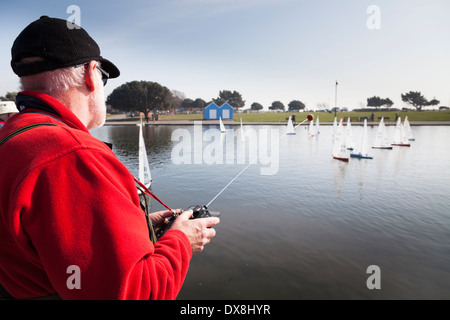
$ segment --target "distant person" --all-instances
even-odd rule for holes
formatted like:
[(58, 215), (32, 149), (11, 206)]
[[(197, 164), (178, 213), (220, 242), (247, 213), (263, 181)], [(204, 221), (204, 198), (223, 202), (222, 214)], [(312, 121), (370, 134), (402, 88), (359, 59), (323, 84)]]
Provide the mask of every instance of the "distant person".
[(292, 120), (295, 125), (296, 118), (295, 114), (293, 114), (291, 120), (292, 118)]
[(16, 107), (15, 103), (11, 101), (0, 101), (0, 129), (4, 126), (7, 120), (15, 114), (18, 113), (18, 109)]
[(395, 121), (397, 121), (399, 116), (397, 112), (395, 115)]
[(371, 117), (371, 121), (374, 121), (375, 116), (373, 112), (372, 111)]
[[(25, 91), (19, 93), (16, 100), (21, 112), (12, 117), (0, 131), (0, 259), (0, 296), (11, 299), (48, 298), (79, 299), (175, 299), (184, 281), (192, 255), (201, 252), (216, 232), (211, 227), (219, 223), (218, 218), (189, 219), (193, 212), (189, 210), (181, 214), (166, 233), (154, 244), (150, 241), (147, 221), (141, 208), (133, 176), (106, 145), (92, 136), (88, 130), (103, 126), (106, 114), (104, 88), (109, 78), (116, 78), (121, 74), (115, 65), (101, 56), (97, 43), (80, 27), (69, 29), (65, 20), (43, 16), (22, 31), (13, 43), (11, 65)], [(173, 214), (170, 210), (150, 214), (150, 221), (157, 225)]]

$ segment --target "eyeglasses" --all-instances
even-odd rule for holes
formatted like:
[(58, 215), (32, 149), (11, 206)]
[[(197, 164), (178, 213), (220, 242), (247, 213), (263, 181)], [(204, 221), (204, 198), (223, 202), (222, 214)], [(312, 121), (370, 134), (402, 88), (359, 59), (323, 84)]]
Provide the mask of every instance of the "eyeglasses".
[[(109, 78), (109, 73), (104, 70), (97, 64), (96, 67), (101, 73), (102, 75), (102, 80), (105, 87)], [(89, 64), (89, 61), (88, 63), (81, 64), (74, 66), (76, 67), (80, 67)]]
[(105, 87), (109, 78), (109, 73), (107, 72), (97, 65), (96, 64), (96, 68), (102, 73), (102, 80)]

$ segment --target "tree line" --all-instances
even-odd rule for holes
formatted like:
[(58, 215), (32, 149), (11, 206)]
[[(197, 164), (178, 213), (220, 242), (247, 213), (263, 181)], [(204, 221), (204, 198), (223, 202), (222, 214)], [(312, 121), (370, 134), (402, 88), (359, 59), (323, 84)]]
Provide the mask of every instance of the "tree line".
[[(411, 91), (401, 95), (402, 101), (416, 108), (417, 111), (421, 111), (423, 107), (430, 106), (434, 106), (439, 104), (440, 102), (439, 100), (433, 99), (429, 101), (418, 91)], [(393, 103), (389, 98), (382, 99), (378, 95), (367, 99), (367, 106), (372, 107), (379, 108), (384, 107), (388, 108), (392, 107)]]
[[(146, 112), (146, 110), (193, 109), (193, 108), (202, 109), (213, 102), (220, 106), (226, 102), (236, 109), (244, 107), (245, 101), (240, 93), (236, 91), (225, 90), (219, 91), (218, 98), (212, 98), (209, 102), (199, 98), (194, 99), (186, 98), (185, 94), (180, 91), (174, 90), (170, 90), (156, 82), (144, 81), (132, 81), (124, 84), (116, 88), (107, 98), (106, 103), (115, 110), (124, 112), (135, 111)], [(436, 99), (428, 100), (419, 91), (411, 91), (401, 95), (402, 101), (414, 107), (420, 112), (423, 107), (439, 105), (440, 101)], [(390, 108), (394, 104), (391, 99), (374, 96), (367, 99), (367, 107), (382, 108)], [(298, 100), (292, 100), (288, 105), (288, 111), (299, 111), (305, 109), (305, 104)], [(269, 110), (278, 110), (285, 111), (285, 105), (280, 101), (275, 101), (269, 106)], [(14, 101), (18, 92), (8, 92), (5, 96), (1, 96), (0, 100), (7, 101)], [(250, 109), (257, 111), (264, 108), (259, 102), (253, 102)]]
[[(298, 100), (292, 100), (288, 105), (288, 111), (298, 111), (302, 110), (306, 107), (304, 103)], [(269, 108), (269, 110), (285, 110), (285, 105), (280, 101), (274, 101)], [(263, 109), (263, 107), (260, 103), (256, 102), (254, 102), (251, 106), (250, 110), (254, 110), (258, 111)]]
[(156, 82), (144, 81), (132, 81), (124, 84), (115, 89), (107, 98), (106, 103), (116, 110), (123, 111), (139, 111), (143, 112), (155, 110), (184, 109), (188, 109), (197, 108), (202, 109), (210, 103), (213, 102), (220, 106), (226, 101), (234, 108), (244, 108), (245, 102), (239, 92), (226, 90), (220, 91), (218, 97), (212, 99), (208, 102), (200, 98), (193, 99), (187, 98), (183, 92), (175, 90), (170, 90)]

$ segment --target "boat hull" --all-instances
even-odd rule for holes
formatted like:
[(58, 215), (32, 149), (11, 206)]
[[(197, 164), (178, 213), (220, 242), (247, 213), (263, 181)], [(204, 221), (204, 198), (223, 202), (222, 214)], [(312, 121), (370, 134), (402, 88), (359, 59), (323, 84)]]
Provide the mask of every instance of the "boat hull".
[(373, 159), (373, 157), (368, 156), (364, 156), (360, 154), (350, 154), (350, 157), (362, 159)]
[(408, 144), (392, 144), (392, 146), (402, 146), (409, 147), (412, 145)]
[(371, 147), (374, 149), (386, 149), (391, 150), (394, 148), (392, 146), (388, 147), (386, 147), (378, 146), (380, 147), (376, 146)]
[(333, 158), (337, 160), (343, 161), (344, 162), (348, 162), (349, 160), (349, 158), (347, 158), (336, 156), (333, 155)]

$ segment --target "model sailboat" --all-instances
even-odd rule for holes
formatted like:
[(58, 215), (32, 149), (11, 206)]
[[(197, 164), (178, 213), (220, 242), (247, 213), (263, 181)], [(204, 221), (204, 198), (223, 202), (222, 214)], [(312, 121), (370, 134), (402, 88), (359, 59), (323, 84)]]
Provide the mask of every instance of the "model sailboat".
[(309, 126), (309, 133), (310, 137), (314, 137), (316, 134), (316, 127), (314, 125), (314, 121), (310, 121)]
[(384, 121), (384, 116), (380, 121), (376, 135), (374, 144), (371, 148), (380, 149), (388, 149), (392, 150), (393, 148), (390, 144), (387, 137), (386, 132)]
[(319, 116), (317, 116), (316, 125), (315, 129), (316, 131), (316, 135), (320, 134), (320, 129)]
[(404, 122), (404, 128), (406, 132), (406, 135), (409, 141), (415, 141), (415, 139), (412, 133), (412, 128), (411, 130), (410, 124), (408, 120), (408, 118), (406, 115)]
[(399, 117), (397, 121), (397, 122), (394, 134), (394, 140), (392, 143), (393, 146), (405, 146), (410, 147), (410, 144), (407, 137), (406, 136), (406, 132), (401, 122), (401, 117)]
[(333, 144), (334, 142), (335, 137), (337, 130), (337, 122), (336, 117), (334, 118), (333, 127), (332, 142)]
[(289, 116), (287, 127), (287, 135), (296, 135), (295, 128), (294, 128), (291, 116)]
[(222, 133), (226, 132), (226, 129), (220, 116), (219, 120), (220, 130)]
[(347, 120), (347, 124), (345, 132), (346, 136), (346, 146), (348, 150), (353, 150), (355, 146), (355, 141), (352, 129), (351, 121), (350, 120), (350, 116)]
[(139, 170), (138, 177), (139, 181), (143, 184), (148, 188), (151, 184), (152, 180), (150, 168), (144, 139), (143, 134), (143, 128), (142, 117), (141, 120), (139, 127), (139, 154), (138, 158), (139, 162)]
[(363, 159), (373, 159), (373, 157), (368, 154), (368, 150), (367, 131), (367, 119), (364, 119), (363, 131), (361, 139), (361, 144), (360, 142), (359, 148), (360, 149), (355, 152), (353, 152), (349, 155), (352, 157)]
[(345, 135), (343, 125), (343, 120), (341, 117), (339, 125), (336, 129), (335, 134), (334, 132), (333, 150), (332, 154), (333, 158), (341, 161), (348, 162), (349, 160), (349, 154), (347, 150), (345, 139)]

